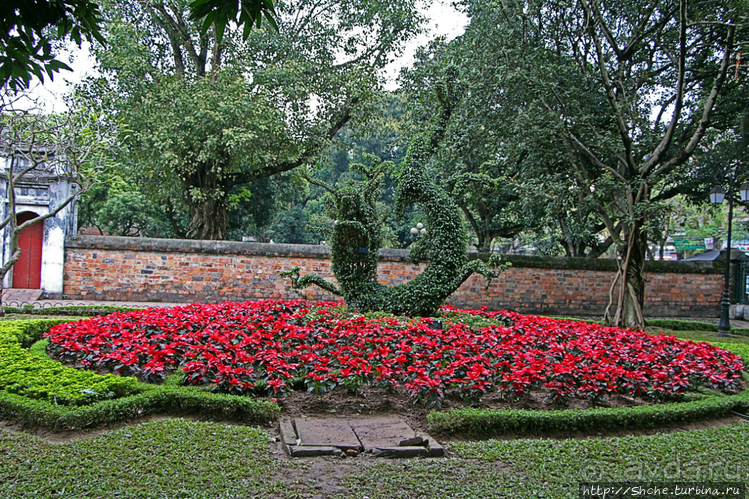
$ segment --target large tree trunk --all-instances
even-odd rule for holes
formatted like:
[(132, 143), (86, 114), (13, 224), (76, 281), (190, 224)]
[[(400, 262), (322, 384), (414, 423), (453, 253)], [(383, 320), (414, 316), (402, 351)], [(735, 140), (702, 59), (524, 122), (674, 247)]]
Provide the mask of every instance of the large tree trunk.
[(221, 240), (225, 239), (228, 219), (228, 211), (225, 198), (221, 197), (217, 199), (208, 199), (197, 201), (191, 200), (189, 210), (191, 219), (189, 229), (187, 233), (187, 238), (192, 239), (215, 240)]
[(216, 164), (208, 163), (201, 163), (196, 165), (184, 183), (189, 208), (190, 224), (186, 236), (189, 239), (214, 240), (225, 240), (228, 219), (227, 195), (232, 186), (230, 182), (220, 177), (219, 173), (221, 169)]

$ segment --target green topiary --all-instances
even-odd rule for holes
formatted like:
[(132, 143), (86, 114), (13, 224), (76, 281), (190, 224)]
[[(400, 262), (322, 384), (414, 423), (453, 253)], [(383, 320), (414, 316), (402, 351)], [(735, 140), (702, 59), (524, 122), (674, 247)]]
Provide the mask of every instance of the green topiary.
[(410, 282), (392, 287), (383, 286), (377, 279), (378, 253), (382, 243), (381, 230), (386, 216), (378, 206), (377, 202), (385, 173), (395, 168), (390, 162), (373, 161), (372, 166), (356, 165), (365, 180), (350, 183), (339, 189), (328, 188), (328, 215), (335, 221), (329, 236), (333, 272), (338, 283), (338, 287), (315, 274), (300, 276), (298, 267), (280, 275), (291, 278), (294, 289), (303, 289), (313, 284), (344, 298), (349, 307), (359, 312), (384, 311), (397, 315), (426, 316), (434, 314), (441, 304), (474, 273), (480, 273), (489, 279), (487, 285), (505, 269), (506, 265), (498, 266), (498, 254), (488, 262), (496, 267), (491, 271), (481, 260), (468, 261), (466, 248), (467, 239), (458, 207), (448, 194), (429, 177), (427, 166), (439, 146), (460, 93), (455, 87), (457, 75), (454, 69), (448, 68), (443, 81), (436, 85), (437, 96), (441, 106), (439, 121), (432, 132), (417, 135), (413, 140), (399, 172), (396, 172), (398, 205), (402, 207), (412, 203), (420, 205), (426, 218), (427, 234), (413, 245), (408, 258), (415, 262), (429, 261), (425, 270)]

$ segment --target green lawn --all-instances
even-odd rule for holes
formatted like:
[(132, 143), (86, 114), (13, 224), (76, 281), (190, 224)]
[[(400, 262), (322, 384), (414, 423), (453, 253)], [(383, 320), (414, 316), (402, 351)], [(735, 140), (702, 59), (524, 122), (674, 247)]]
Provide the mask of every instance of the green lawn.
[(518, 497), (576, 497), (579, 481), (646, 480), (703, 482), (749, 480), (749, 424), (741, 423), (714, 429), (637, 437), (552, 440), (519, 440), (450, 443), (450, 457), (439, 459), (388, 460), (363, 457), (345, 459), (319, 458), (290, 461), (271, 454), (268, 433), (261, 429), (179, 419), (154, 421), (63, 444), (50, 444), (36, 437), (0, 432), (0, 498), (52, 497), (141, 498), (295, 497), (388, 498)]
[[(395, 460), (377, 459), (366, 456), (344, 459), (322, 458), (291, 460), (280, 454), (266, 429), (180, 419), (160, 419), (64, 443), (52, 444), (37, 436), (0, 431), (0, 498), (228, 498), (232, 497), (287, 498), (454, 498), (459, 497), (576, 498), (580, 481), (613, 481), (638, 480), (715, 482), (720, 481), (749, 481), (749, 424), (743, 423), (709, 429), (634, 437), (551, 440), (547, 439), (497, 440), (446, 443), (449, 453), (447, 458)], [(679, 337), (723, 341), (711, 333), (684, 331), (674, 333)], [(749, 336), (732, 338), (735, 342), (749, 344)]]

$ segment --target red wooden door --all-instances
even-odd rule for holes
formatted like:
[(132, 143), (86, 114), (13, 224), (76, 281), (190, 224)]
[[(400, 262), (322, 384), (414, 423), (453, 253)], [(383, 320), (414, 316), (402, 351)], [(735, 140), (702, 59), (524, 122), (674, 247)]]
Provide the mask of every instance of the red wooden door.
[[(43, 240), (43, 222), (39, 222), (23, 230), (19, 235), (18, 243), (21, 250), (21, 254), (19, 259), (13, 268), (13, 288), (40, 289), (41, 281), (42, 248)], [(18, 215), (17, 221), (19, 225), (38, 216), (35, 213), (25, 212)]]

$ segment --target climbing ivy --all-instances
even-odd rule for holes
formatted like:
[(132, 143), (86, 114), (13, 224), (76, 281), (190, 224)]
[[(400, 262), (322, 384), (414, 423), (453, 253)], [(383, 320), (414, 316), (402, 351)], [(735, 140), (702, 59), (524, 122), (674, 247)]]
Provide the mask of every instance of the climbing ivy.
[[(399, 170), (390, 162), (382, 162), (370, 156), (371, 164), (353, 166), (363, 175), (363, 180), (350, 182), (344, 186), (336, 189), (323, 185), (328, 191), (328, 215), (334, 220), (328, 236), (332, 254), (332, 271), (338, 282), (338, 287), (315, 274), (301, 276), (297, 267), (280, 275), (291, 278), (294, 289), (303, 289), (313, 284), (342, 297), (351, 309), (362, 312), (383, 311), (400, 315), (429, 316), (475, 272), (487, 277), (487, 285), (505, 269), (507, 265), (498, 265), (498, 254), (488, 262), (495, 268), (490, 269), (480, 260), (468, 261), (466, 246), (467, 239), (458, 207), (446, 192), (429, 177), (427, 166), (442, 139), (454, 107), (459, 100), (460, 88), (456, 85), (457, 75), (454, 68), (448, 68), (441, 82), (435, 86), (441, 109), (438, 123), (430, 133), (421, 133), (413, 139)], [(412, 262), (429, 261), (425, 270), (408, 283), (391, 287), (380, 284), (377, 278), (378, 254), (382, 240), (381, 230), (387, 215), (377, 204), (385, 173), (395, 174), (397, 182), (397, 205), (400, 210), (412, 203), (419, 204), (425, 217), (426, 234), (410, 247), (409, 257)]]

